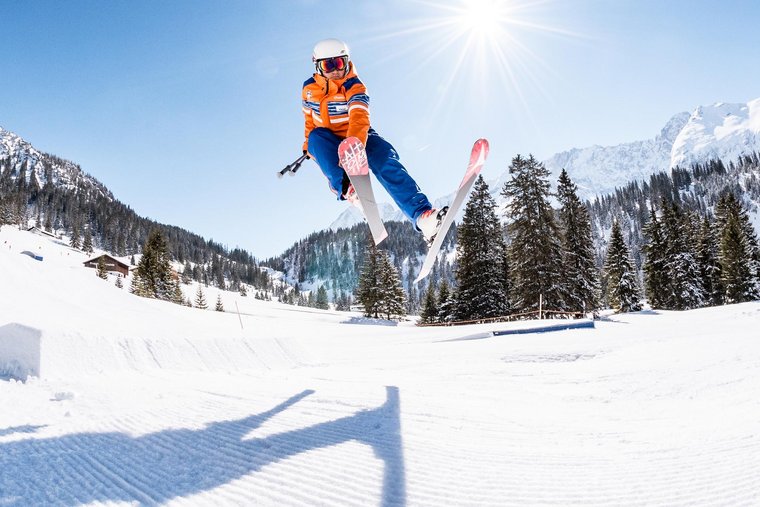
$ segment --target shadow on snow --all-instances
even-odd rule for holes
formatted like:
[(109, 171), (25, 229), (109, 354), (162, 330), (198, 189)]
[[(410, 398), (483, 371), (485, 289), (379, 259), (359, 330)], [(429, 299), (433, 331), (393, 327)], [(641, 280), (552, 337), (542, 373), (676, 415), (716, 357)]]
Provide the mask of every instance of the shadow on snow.
[[(267, 411), (238, 420), (215, 422), (200, 430), (168, 430), (137, 437), (121, 433), (84, 433), (45, 439), (30, 439), (0, 444), (0, 505), (56, 504), (69, 505), (96, 502), (136, 502), (149, 505), (210, 490), (306, 451), (329, 447), (353, 440), (371, 446), (376, 457), (385, 462), (381, 498), (381, 505), (406, 505), (406, 481), (401, 437), (398, 387), (386, 387), (386, 402), (377, 408), (358, 412), (354, 415), (262, 438), (244, 439), (249, 432), (314, 392), (307, 389)], [(33, 431), (34, 427), (16, 427), (0, 431), (0, 436), (15, 431)], [(284, 486), (295, 491), (300, 486), (295, 476), (294, 484)]]

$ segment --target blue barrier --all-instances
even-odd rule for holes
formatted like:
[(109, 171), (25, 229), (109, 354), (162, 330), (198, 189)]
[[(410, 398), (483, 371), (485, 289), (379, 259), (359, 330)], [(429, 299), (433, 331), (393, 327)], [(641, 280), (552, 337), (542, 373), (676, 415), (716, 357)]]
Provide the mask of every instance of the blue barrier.
[(584, 321), (568, 322), (543, 326), (539, 327), (519, 329), (514, 329), (498, 331), (493, 331), (491, 332), (493, 336), (497, 336), (517, 334), (523, 334), (542, 333), (574, 329), (589, 328), (594, 328), (595, 326), (593, 320), (582, 320)]
[(26, 250), (21, 252), (21, 254), (26, 255), (37, 261), (43, 261), (43, 256), (37, 254), (33, 252)]

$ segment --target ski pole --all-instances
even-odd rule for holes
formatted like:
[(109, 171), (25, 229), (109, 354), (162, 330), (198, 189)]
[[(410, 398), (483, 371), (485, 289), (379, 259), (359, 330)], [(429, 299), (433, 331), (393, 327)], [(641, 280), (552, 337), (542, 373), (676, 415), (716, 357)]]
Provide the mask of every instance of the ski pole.
[(277, 172), (277, 177), (282, 178), (285, 173), (289, 172), (292, 177), (298, 170), (303, 162), (308, 158), (309, 158), (308, 154), (304, 153), (303, 155), (287, 166), (281, 170)]

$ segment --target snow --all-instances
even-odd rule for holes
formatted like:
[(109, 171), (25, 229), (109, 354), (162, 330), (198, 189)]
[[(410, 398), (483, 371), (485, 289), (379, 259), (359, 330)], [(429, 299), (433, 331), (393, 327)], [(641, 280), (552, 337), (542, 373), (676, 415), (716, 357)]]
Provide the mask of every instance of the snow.
[(579, 196), (583, 199), (592, 199), (597, 196), (611, 193), (633, 181), (648, 181), (652, 174), (667, 171), (675, 167), (690, 168), (692, 164), (719, 158), (726, 163), (736, 160), (740, 155), (760, 151), (760, 98), (746, 103), (727, 104), (723, 103), (697, 107), (692, 113), (681, 113), (674, 115), (655, 138), (612, 146), (595, 146), (558, 153), (543, 163), (553, 174), (554, 181), (564, 167), (579, 189)]
[[(583, 200), (592, 200), (597, 197), (613, 193), (616, 188), (622, 188), (632, 182), (648, 181), (653, 174), (664, 172), (676, 167), (689, 168), (695, 163), (703, 163), (713, 159), (720, 159), (726, 163), (736, 160), (739, 156), (760, 150), (760, 98), (744, 103), (703, 105), (696, 108), (692, 113), (684, 112), (675, 114), (654, 138), (610, 146), (591, 146), (583, 148), (575, 148), (555, 154), (542, 162), (551, 173), (550, 180), (554, 186), (562, 169), (566, 169), (573, 182), (578, 186), (578, 196)], [(512, 178), (506, 169), (498, 177), (491, 179), (485, 174), (498, 207), (503, 208), (507, 202), (500, 194), (505, 183)], [(362, 222), (362, 215), (356, 211), (346, 210), (333, 223), (329, 228), (349, 227)], [(384, 221), (404, 219), (399, 210), (388, 204), (381, 204), (381, 215)], [(434, 206), (438, 207), (449, 204), (454, 194), (435, 199)], [(506, 165), (501, 161), (490, 161), (486, 173), (493, 170), (493, 166)]]
[[(5, 226), (0, 229), (0, 379), (0, 505), (378, 505), (760, 505), (760, 342), (757, 338), (760, 302), (683, 312), (645, 312), (607, 317), (589, 328), (494, 336), (498, 332), (557, 324), (551, 321), (452, 327), (416, 327), (410, 322), (384, 326), (355, 314), (293, 307), (222, 292), (226, 313), (188, 308), (134, 296), (81, 265), (86, 256), (57, 241)], [(20, 253), (27, 250), (42, 254), (42, 263)], [(205, 298), (212, 304), (219, 293), (208, 287)], [(183, 288), (192, 299), (196, 286)]]
[(563, 168), (567, 170), (568, 174), (578, 187), (578, 195), (583, 199), (592, 199), (597, 196), (612, 193), (617, 188), (621, 188), (633, 181), (648, 180), (651, 175), (666, 170), (670, 167), (670, 158), (673, 142), (686, 123), (689, 116), (687, 113), (679, 113), (672, 117), (655, 138), (613, 146), (593, 146), (585, 148), (578, 148), (556, 154), (543, 163), (552, 174), (551, 181), (555, 182)]
[(688, 168), (691, 164), (709, 159), (721, 159), (727, 162), (736, 159), (741, 155), (760, 149), (760, 98), (745, 104), (735, 104), (717, 103), (711, 106), (701, 106), (694, 111), (686, 124), (674, 141), (671, 156), (671, 167), (679, 166)]

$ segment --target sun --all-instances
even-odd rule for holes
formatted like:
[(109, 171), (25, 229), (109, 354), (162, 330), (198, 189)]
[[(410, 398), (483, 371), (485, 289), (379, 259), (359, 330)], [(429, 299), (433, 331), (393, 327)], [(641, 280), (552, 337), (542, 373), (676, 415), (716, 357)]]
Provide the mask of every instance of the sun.
[(502, 29), (505, 22), (508, 21), (507, 14), (507, 3), (503, 1), (491, 0), (464, 0), (461, 6), (453, 8), (455, 12), (454, 16), (461, 29), (466, 32), (470, 32), (476, 36), (490, 38), (497, 36)]
[[(448, 74), (441, 82), (444, 88), (452, 93), (456, 90), (469, 90), (485, 104), (496, 88), (511, 90), (520, 97), (519, 82), (530, 78), (531, 66), (538, 58), (520, 41), (520, 34), (537, 26), (521, 16), (533, 4), (533, 0), (458, 0), (446, 2), (433, 2), (419, 0), (431, 10), (427, 23), (422, 23), (418, 28), (427, 36), (433, 50), (427, 54), (430, 61), (446, 54)], [(446, 102), (443, 96), (441, 104)], [(502, 84), (494, 86), (496, 82)]]
[(474, 113), (491, 114), (495, 103), (504, 108), (519, 108), (526, 111), (530, 110), (528, 95), (538, 94), (548, 97), (545, 86), (548, 79), (555, 78), (554, 71), (543, 58), (547, 36), (571, 40), (584, 37), (548, 23), (548, 19), (557, 19), (553, 9), (561, 0), (409, 0), (407, 4), (411, 15), (403, 18), (391, 26), (378, 27), (379, 34), (369, 39), (384, 48), (383, 56), (375, 65), (386, 66), (405, 59), (414, 61), (412, 72), (423, 74), (426, 81), (436, 84), (429, 102), (429, 113), (425, 115), (432, 124), (444, 121), (455, 123), (461, 119), (451, 115), (450, 100), (465, 101)]
[(482, 84), (484, 77), (491, 75), (514, 88), (517, 84), (515, 77), (518, 73), (523, 76), (530, 72), (530, 67), (540, 59), (522, 41), (527, 33), (540, 31), (557, 32), (553, 28), (543, 25), (533, 14), (537, 8), (555, 0), (412, 0), (426, 15), (410, 20), (404, 29), (386, 34), (386, 40), (404, 38), (407, 47), (415, 47), (421, 58), (420, 64), (435, 64), (443, 59), (449, 72), (447, 81), (449, 86), (466, 75)]

